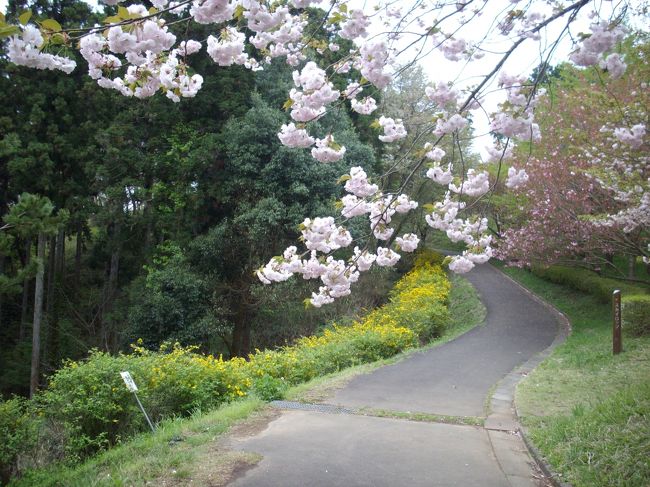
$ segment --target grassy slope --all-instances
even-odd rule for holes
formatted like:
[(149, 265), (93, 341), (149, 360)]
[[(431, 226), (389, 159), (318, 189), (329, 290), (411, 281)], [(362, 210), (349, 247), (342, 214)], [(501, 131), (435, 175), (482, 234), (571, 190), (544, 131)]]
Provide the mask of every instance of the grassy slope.
[[(233, 472), (259, 462), (259, 457), (253, 454), (228, 450), (220, 446), (217, 440), (234, 425), (255, 431), (256, 423), (265, 423), (268, 416), (272, 414), (259, 399), (250, 397), (207, 413), (198, 413), (190, 418), (163, 423), (155, 434), (143, 434), (80, 465), (70, 467), (60, 466), (36, 471), (12, 483), (12, 487), (25, 486), (62, 486), (69, 487), (171, 485), (210, 485), (214, 487), (224, 485), (232, 478)], [(472, 286), (464, 279), (452, 275), (452, 290), (450, 294), (450, 307), (451, 321), (444, 336), (427, 346), (436, 346), (460, 335), (483, 321), (485, 317), (485, 310)], [(414, 351), (410, 351), (392, 358), (347, 369), (289, 389), (287, 399), (316, 401), (321, 399), (335, 388), (344, 385), (354, 376), (402, 359)]]
[(573, 330), (566, 343), (559, 348), (518, 386), (516, 399), (523, 422), (528, 429), (531, 439), (547, 458), (555, 470), (563, 474), (563, 478), (576, 486), (650, 486), (650, 337), (634, 338), (624, 336), (624, 353), (614, 357), (611, 352), (611, 309), (589, 296), (542, 280), (521, 269), (504, 269), (507, 273), (565, 313), (571, 321)]

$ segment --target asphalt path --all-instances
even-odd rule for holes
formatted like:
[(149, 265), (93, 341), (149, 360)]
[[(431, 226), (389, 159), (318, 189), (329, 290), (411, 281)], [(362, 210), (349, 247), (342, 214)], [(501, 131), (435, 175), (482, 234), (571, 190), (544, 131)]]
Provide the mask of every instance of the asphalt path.
[(544, 305), (534, 300), (520, 287), (489, 264), (477, 267), (465, 276), (476, 288), (487, 310), (486, 322), (445, 345), (416, 354), (405, 360), (356, 378), (327, 402), (348, 406), (460, 416), (485, 416), (485, 404), (488, 393), (494, 384), (514, 368), (550, 345), (556, 335), (558, 324), (555, 318)]
[[(459, 486), (508, 487), (537, 485), (527, 452), (516, 434), (479, 427), (364, 416), (357, 414), (331, 414), (311, 411), (289, 410), (271, 422), (265, 430), (251, 437), (231, 437), (229, 448), (260, 453), (264, 457), (255, 467), (243, 473), (230, 485), (237, 486), (304, 486), (308, 487), (331, 486)], [(485, 405), (494, 385), (515, 368), (551, 344), (558, 330), (558, 322), (551, 312), (493, 267), (483, 264), (466, 275), (478, 291), (487, 309), (486, 322), (447, 344), (414, 354), (402, 361), (355, 378), (325, 402), (353, 409), (368, 409), (444, 415), (486, 417)]]

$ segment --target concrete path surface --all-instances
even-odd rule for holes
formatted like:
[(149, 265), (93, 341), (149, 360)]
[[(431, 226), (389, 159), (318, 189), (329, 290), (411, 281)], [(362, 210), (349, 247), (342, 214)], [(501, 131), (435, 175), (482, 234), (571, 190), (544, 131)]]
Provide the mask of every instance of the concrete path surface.
[[(484, 427), (414, 421), (345, 413), (341, 414), (299, 410), (286, 410), (261, 433), (251, 437), (231, 437), (228, 446), (233, 449), (258, 452), (264, 459), (233, 482), (232, 486), (344, 486), (457, 486), (512, 487), (542, 485), (528, 452), (516, 431), (516, 423), (512, 409), (512, 394), (519, 375), (511, 371), (548, 347), (558, 334), (558, 318), (554, 313), (493, 267), (483, 264), (466, 276), (477, 289), (487, 309), (486, 323), (449, 343), (413, 355), (397, 363), (355, 378), (325, 402), (362, 413), (373, 410), (487, 418)], [(496, 392), (490, 399), (489, 394), (496, 386)], [(491, 411), (486, 411), (486, 404), (492, 404)]]

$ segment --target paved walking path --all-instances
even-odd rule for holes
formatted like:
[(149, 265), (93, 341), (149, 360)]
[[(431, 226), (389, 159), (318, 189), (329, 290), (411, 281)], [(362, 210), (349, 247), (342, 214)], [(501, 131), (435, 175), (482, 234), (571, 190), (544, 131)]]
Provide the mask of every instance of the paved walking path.
[[(259, 464), (234, 482), (232, 486), (314, 486), (454, 486), (509, 487), (538, 485), (528, 453), (516, 432), (511, 411), (512, 394), (517, 378), (511, 371), (548, 347), (558, 332), (557, 316), (493, 267), (483, 264), (466, 276), (477, 289), (487, 309), (487, 317), (485, 323), (453, 341), (435, 348), (417, 353), (402, 361), (356, 378), (324, 402), (354, 410), (376, 410), (487, 418), (485, 427), (412, 421), (351, 414), (339, 414), (288, 409), (261, 433), (253, 437), (231, 439), (230, 448), (260, 453), (263, 457)], [(500, 380), (501, 385), (491, 399), (492, 411), (486, 411), (490, 392)]]

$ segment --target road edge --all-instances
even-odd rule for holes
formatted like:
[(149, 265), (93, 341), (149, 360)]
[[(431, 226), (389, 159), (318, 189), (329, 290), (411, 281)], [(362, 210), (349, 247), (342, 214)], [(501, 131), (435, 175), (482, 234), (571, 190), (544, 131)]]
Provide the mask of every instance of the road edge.
[[(498, 382), (494, 391), (489, 400), (490, 409), (485, 426), (489, 433), (507, 432), (511, 434), (517, 434), (522, 440), (529, 454), (545, 477), (554, 487), (572, 487), (570, 483), (564, 482), (561, 475), (554, 471), (542, 454), (534, 445), (530, 439), (526, 428), (521, 424), (519, 411), (515, 399), (515, 390), (518, 383), (540, 364), (550, 356), (554, 349), (566, 341), (571, 332), (571, 323), (565, 314), (495, 266), (488, 264), (504, 277), (516, 285), (534, 300), (548, 309), (555, 317), (558, 324), (558, 331), (553, 341), (548, 347), (532, 357), (527, 361), (514, 369)], [(499, 453), (495, 450), (495, 454), (499, 457)]]

